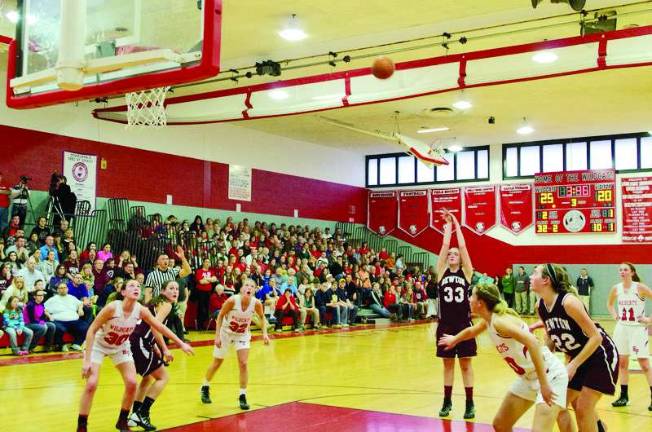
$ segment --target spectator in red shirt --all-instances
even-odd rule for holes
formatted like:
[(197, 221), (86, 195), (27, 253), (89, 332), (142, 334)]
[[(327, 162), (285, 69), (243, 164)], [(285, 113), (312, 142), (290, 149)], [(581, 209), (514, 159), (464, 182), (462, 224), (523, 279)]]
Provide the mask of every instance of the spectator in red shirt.
[(214, 293), (211, 295), (209, 303), (209, 309), (212, 319), (216, 320), (223, 305), (229, 297), (224, 291), (224, 285), (218, 284), (215, 288)]
[(387, 260), (389, 257), (390, 256), (386, 249), (386, 248), (383, 247), (379, 253), (378, 258), (382, 261)]
[(287, 288), (276, 304), (275, 311), (275, 317), (276, 319), (275, 332), (282, 332), (282, 319), (287, 316), (292, 317), (293, 321), (292, 331), (295, 331), (299, 322), (300, 314), (299, 308), (292, 294), (292, 289)]
[(196, 270), (195, 274), (196, 288), (196, 294), (195, 298), (197, 302), (198, 312), (197, 320), (198, 322), (198, 328), (205, 328), (205, 325), (209, 318), (209, 306), (212, 289), (212, 284), (217, 282), (216, 272), (210, 268), (211, 264), (210, 259), (204, 259), (202, 263), (202, 267)]

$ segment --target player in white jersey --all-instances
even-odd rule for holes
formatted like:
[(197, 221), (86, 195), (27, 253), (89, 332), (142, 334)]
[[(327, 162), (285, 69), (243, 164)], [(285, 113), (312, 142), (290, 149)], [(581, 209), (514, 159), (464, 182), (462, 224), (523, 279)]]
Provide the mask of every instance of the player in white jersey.
[(462, 341), (472, 339), (487, 329), (498, 351), (510, 367), (517, 373), (518, 377), (503, 400), (501, 407), (494, 417), (493, 426), (496, 431), (510, 431), (521, 416), (534, 404), (535, 412), (532, 431), (552, 431), (558, 415), (561, 411), (566, 409), (566, 393), (568, 381), (568, 376), (565, 366), (545, 347), (541, 347), (535, 337), (529, 331), (527, 326), (511, 308), (501, 298), (498, 288), (493, 284), (476, 286), (470, 299), (471, 312), (482, 319), (476, 324), (467, 328), (456, 335), (444, 335), (437, 343), (449, 350)]
[(267, 326), (262, 303), (254, 297), (256, 283), (251, 279), (246, 279), (240, 289), (240, 293), (229, 298), (224, 304), (217, 318), (216, 326), (215, 347), (213, 353), (213, 359), (205, 374), (205, 379), (201, 388), (201, 401), (206, 404), (211, 403), (210, 394), (210, 382), (215, 374), (222, 364), (230, 346), (234, 345), (239, 362), (240, 384), (239, 404), (241, 409), (246, 410), (250, 409), (246, 397), (246, 389), (248, 381), (248, 373), (247, 364), (251, 337), (250, 326), (254, 312), (259, 318), (263, 334), (263, 340), (265, 344), (269, 344), (269, 339), (267, 333)]
[[(629, 355), (636, 356), (643, 372), (646, 376), (652, 394), (652, 372), (649, 361), (649, 338), (647, 328), (650, 318), (645, 317), (645, 298), (652, 299), (652, 289), (641, 283), (633, 263), (625, 262), (619, 266), (619, 274), (622, 282), (613, 286), (609, 294), (607, 305), (609, 311), (616, 322), (613, 338), (619, 354), (619, 372), (621, 387), (620, 397), (611, 404), (615, 407), (622, 407), (628, 405)], [(652, 402), (648, 409), (652, 412)]]
[(87, 420), (98, 383), (100, 367), (104, 357), (110, 357), (122, 376), (125, 385), (120, 414), (115, 427), (121, 431), (129, 431), (128, 416), (136, 391), (136, 372), (130, 347), (129, 337), (134, 330), (139, 320), (144, 320), (154, 329), (174, 341), (187, 354), (193, 354), (192, 348), (181, 340), (171, 331), (154, 318), (147, 308), (142, 308), (137, 301), (140, 295), (140, 283), (135, 280), (130, 280), (122, 288), (119, 294), (122, 298), (111, 303), (101, 310), (89, 328), (86, 337), (86, 347), (84, 353), (82, 372), (82, 377), (86, 379), (86, 385), (81, 397), (77, 432), (87, 432)]

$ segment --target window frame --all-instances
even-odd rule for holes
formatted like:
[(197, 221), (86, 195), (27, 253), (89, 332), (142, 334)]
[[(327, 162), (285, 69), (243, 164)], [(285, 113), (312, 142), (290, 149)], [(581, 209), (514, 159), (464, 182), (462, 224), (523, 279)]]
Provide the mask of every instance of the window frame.
[[(532, 179), (535, 176), (525, 176), (521, 175), (520, 156), (522, 147), (539, 146), (539, 163), (542, 170), (544, 165), (543, 156), (544, 153), (543, 148), (547, 145), (562, 144), (563, 158), (563, 170), (567, 171), (567, 145), (575, 143), (586, 143), (587, 169), (590, 171), (591, 141), (611, 141), (611, 163), (612, 169), (615, 169), (615, 144), (617, 140), (635, 138), (637, 146), (637, 169), (616, 170), (616, 173), (621, 174), (644, 172), (651, 172), (652, 168), (641, 168), (641, 139), (644, 138), (652, 137), (652, 134), (648, 132), (626, 134), (568, 138), (516, 143), (504, 143), (502, 146), (502, 180)], [(517, 153), (516, 158), (517, 167), (516, 168), (517, 176), (507, 176), (507, 150), (511, 148), (516, 148)]]
[[(422, 186), (441, 184), (466, 183), (488, 181), (490, 180), (491, 168), (491, 154), (489, 145), (463, 148), (463, 152), (474, 151), (474, 179), (457, 180), (457, 161), (456, 152), (446, 152), (445, 156), (453, 166), (453, 180), (447, 180), (437, 181), (437, 167), (435, 167), (434, 177), (434, 181), (422, 182), (418, 182), (417, 167), (420, 162), (416, 157), (409, 155), (413, 158), (414, 164), (414, 176), (415, 182), (411, 183), (399, 183), (399, 157), (403, 157), (410, 154), (405, 152), (365, 155), (365, 187), (371, 189)], [(380, 184), (380, 160), (386, 158), (394, 158), (396, 166), (395, 180), (393, 184)], [(487, 178), (478, 178), (478, 152), (487, 151)], [(375, 159), (376, 161), (376, 171), (377, 177), (375, 185), (369, 185), (369, 163)]]

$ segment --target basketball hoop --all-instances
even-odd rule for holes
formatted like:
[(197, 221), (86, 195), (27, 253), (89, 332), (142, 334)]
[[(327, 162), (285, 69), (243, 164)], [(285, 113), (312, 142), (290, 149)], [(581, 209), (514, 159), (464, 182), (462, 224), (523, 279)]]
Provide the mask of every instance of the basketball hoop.
[(163, 127), (167, 125), (167, 120), (165, 106), (165, 98), (170, 87), (168, 86), (135, 92), (127, 93), (125, 96), (128, 109), (127, 114), (128, 123), (127, 128), (139, 126), (142, 127)]

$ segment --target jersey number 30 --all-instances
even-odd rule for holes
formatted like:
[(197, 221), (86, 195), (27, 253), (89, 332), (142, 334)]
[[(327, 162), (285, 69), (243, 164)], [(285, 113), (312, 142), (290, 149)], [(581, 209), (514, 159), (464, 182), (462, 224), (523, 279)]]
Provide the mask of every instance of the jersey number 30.
[(454, 301), (458, 303), (463, 303), (464, 299), (465, 288), (461, 287), (457, 287), (456, 286), (454, 290), (453, 287), (448, 286), (444, 288), (444, 302), (450, 303)]
[(114, 332), (109, 332), (104, 338), (104, 342), (109, 345), (115, 346), (119, 346), (123, 344), (128, 339), (129, 339), (130, 334), (125, 334), (121, 335)]

